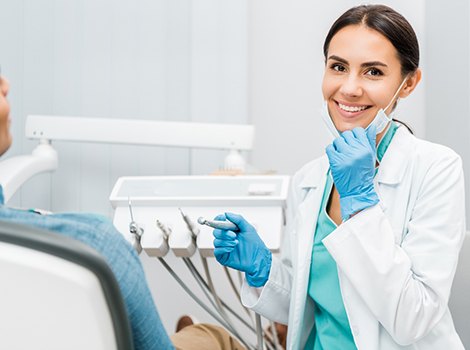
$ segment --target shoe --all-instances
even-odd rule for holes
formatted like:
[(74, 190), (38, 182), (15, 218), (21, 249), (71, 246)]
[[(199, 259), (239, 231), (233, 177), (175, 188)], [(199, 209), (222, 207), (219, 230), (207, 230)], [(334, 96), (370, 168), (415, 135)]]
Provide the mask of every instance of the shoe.
[(187, 315), (182, 315), (178, 320), (176, 326), (176, 330), (174, 331), (178, 332), (185, 328), (194, 324), (193, 318), (191, 316)]

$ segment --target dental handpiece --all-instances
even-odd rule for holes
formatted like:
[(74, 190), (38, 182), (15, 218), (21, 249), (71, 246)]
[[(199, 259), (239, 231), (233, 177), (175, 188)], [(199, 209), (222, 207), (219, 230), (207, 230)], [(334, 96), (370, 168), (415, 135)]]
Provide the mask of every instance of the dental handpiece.
[(208, 220), (202, 217), (198, 217), (198, 223), (202, 225), (206, 225), (213, 228), (218, 229), (224, 230), (239, 231), (239, 228), (233, 223), (229, 221), (222, 221)]
[(128, 199), (128, 203), (130, 214), (131, 221), (129, 225), (129, 232), (131, 233), (132, 237), (132, 245), (139, 255), (141, 253), (142, 249), (141, 242), (141, 238), (144, 232), (143, 228), (134, 220), (132, 208), (132, 204), (129, 196)]
[(195, 238), (196, 238), (199, 233), (200, 230), (199, 229), (193, 222), (188, 215), (187, 215), (183, 212), (181, 208), (178, 208), (181, 214), (183, 219), (191, 233), (194, 239)]
[(159, 220), (157, 218), (156, 222), (156, 226), (160, 229), (162, 233), (164, 238), (167, 239), (168, 239), (172, 232), (171, 228), (170, 228), (164, 224)]

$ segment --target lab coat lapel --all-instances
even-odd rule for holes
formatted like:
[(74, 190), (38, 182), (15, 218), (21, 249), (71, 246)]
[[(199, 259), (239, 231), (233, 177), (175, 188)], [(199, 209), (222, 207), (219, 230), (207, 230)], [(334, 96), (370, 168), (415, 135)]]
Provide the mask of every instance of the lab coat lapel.
[(311, 257), (311, 252), (315, 226), (317, 221), (318, 212), (319, 208), (320, 186), (310, 188), (304, 201), (299, 206), (298, 233), (298, 238), (299, 268), (304, 268), (304, 264), (309, 266)]
[(325, 156), (320, 159), (320, 166), (314, 168), (308, 173), (300, 183), (300, 190), (307, 191), (304, 200), (299, 204), (298, 221), (298, 245), (299, 258), (307, 258), (307, 253), (310, 260), (314, 231), (316, 224), (324, 187), (326, 182), (326, 176), (329, 165), (328, 158)]
[[(298, 329), (303, 329), (304, 322), (304, 316), (313, 315), (313, 310), (309, 310), (307, 314), (305, 313), (307, 292), (314, 234), (316, 224), (322, 196), (326, 180), (326, 176), (329, 164), (326, 156), (320, 160), (322, 165), (313, 167), (311, 171), (306, 174), (304, 178), (300, 183), (298, 190), (307, 192), (303, 200), (298, 207), (297, 219), (297, 249), (298, 255), (296, 258), (296, 279), (292, 290), (295, 305), (291, 305), (291, 311), (289, 323), (293, 325), (297, 325)], [(299, 348), (302, 334), (296, 334), (292, 341), (293, 348)]]
[(412, 154), (413, 148), (412, 144), (413, 142), (413, 136), (404, 127), (400, 126), (397, 130), (380, 164), (377, 174), (376, 179), (379, 184), (391, 185), (395, 185), (401, 182), (406, 172), (407, 166)]
[(399, 210), (405, 210), (405, 208), (391, 208), (391, 207), (396, 199), (396, 187), (403, 182), (414, 150), (414, 136), (409, 133), (404, 127), (399, 127), (383, 158), (378, 170), (376, 178), (376, 191), (380, 199), (382, 209), (387, 216), (391, 219), (389, 211), (390, 209)]

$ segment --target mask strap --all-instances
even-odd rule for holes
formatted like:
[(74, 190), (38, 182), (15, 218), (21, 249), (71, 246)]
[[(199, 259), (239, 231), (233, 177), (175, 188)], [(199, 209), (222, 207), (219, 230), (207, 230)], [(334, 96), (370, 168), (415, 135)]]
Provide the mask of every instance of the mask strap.
[(397, 96), (404, 85), (408, 78), (408, 75), (407, 75), (402, 82), (397, 90), (393, 96), (391, 100), (384, 110), (384, 112), (391, 106)]

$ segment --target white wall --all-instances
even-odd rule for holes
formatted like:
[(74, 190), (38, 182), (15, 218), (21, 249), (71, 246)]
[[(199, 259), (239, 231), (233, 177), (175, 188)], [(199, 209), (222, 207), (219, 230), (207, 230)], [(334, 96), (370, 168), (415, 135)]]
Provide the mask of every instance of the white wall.
[[(221, 2), (213, 0), (192, 1), (186, 0), (146, 0), (132, 1), (122, 0), (12, 1), (2, 0), (0, 15), (2, 27), (0, 35), (2, 72), (11, 80), (11, 95), (14, 143), (9, 155), (30, 152), (34, 143), (24, 139), (24, 124), (27, 114), (80, 115), (91, 117), (134, 118), (156, 120), (232, 123), (246, 123), (248, 119), (247, 102), (247, 47), (246, 5), (244, 1)], [(107, 199), (117, 177), (124, 175), (204, 174), (216, 170), (222, 162), (224, 152), (181, 149), (79, 144), (55, 142), (59, 155), (60, 167), (54, 175), (42, 175), (28, 183), (12, 202), (17, 204), (49, 208), (53, 210), (93, 211), (111, 215), (111, 209)]]
[(470, 48), (470, 2), (455, 0), (447, 3), (444, 8), (435, 2), (427, 2), (426, 7), (426, 30), (430, 38), (425, 52), (428, 62), (426, 93), (427, 110), (426, 123), (426, 138), (432, 141), (447, 145), (455, 150), (463, 157), (466, 183), (467, 213), (467, 221), (470, 220), (470, 172), (470, 72), (469, 66)]

